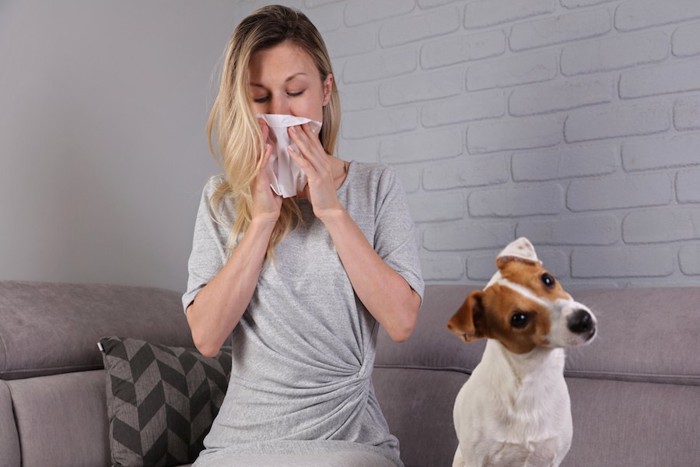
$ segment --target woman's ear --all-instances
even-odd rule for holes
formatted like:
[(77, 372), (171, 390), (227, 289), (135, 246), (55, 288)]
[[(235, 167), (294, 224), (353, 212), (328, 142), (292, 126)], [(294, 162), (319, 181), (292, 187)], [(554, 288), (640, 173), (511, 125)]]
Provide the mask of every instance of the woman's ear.
[(327, 106), (330, 101), (331, 96), (333, 87), (333, 79), (334, 81), (333, 75), (329, 73), (323, 82), (323, 106)]

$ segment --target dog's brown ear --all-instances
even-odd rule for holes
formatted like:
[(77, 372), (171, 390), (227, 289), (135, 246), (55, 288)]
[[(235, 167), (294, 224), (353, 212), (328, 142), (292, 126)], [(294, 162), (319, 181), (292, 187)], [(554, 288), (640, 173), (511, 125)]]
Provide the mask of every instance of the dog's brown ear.
[(448, 323), (448, 329), (466, 342), (471, 342), (483, 338), (482, 327), (483, 317), (484, 313), (482, 300), (483, 292), (479, 291), (473, 291), (467, 297), (462, 305), (458, 310), (451, 318)]

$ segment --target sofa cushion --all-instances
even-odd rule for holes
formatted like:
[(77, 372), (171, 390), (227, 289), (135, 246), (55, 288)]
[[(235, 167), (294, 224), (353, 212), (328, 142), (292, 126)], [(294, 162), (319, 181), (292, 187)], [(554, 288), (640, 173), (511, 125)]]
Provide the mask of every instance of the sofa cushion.
[(435, 370), (388, 368), (374, 368), (373, 381), (375, 392), (392, 434), (399, 438), (401, 458), (406, 467), (450, 466), (458, 443), (453, 422), (453, 403), (458, 392), (468, 377), (465, 373), (446, 370)]
[(178, 347), (171, 347), (131, 338), (105, 337), (99, 343), (105, 365), (111, 457), (114, 465), (171, 465), (193, 462), (203, 447), (203, 440), (220, 408), (228, 383), (231, 365), (230, 348), (213, 358), (204, 358), (197, 350)]
[(651, 466), (678, 467), (697, 466), (700, 453), (697, 424), (700, 417), (700, 387), (688, 385), (663, 384), (592, 379), (567, 378), (572, 407), (573, 429), (572, 447), (561, 467), (596, 466)]
[[(0, 465), (31, 467), (87, 467), (104, 466), (109, 464), (107, 417), (105, 406), (105, 389), (104, 372), (99, 370), (84, 372), (78, 372), (24, 379), (5, 381), (11, 393), (22, 461), (12, 462), (8, 461), (5, 450), (0, 451)], [(14, 425), (11, 418), (2, 418), (3, 424)]]
[(181, 293), (157, 288), (93, 284), (76, 284), (8, 281), (0, 281), (0, 379), (12, 379), (102, 368), (102, 360), (95, 350), (95, 342), (101, 337), (107, 335), (124, 335), (175, 346), (193, 347), (190, 333), (181, 305)]

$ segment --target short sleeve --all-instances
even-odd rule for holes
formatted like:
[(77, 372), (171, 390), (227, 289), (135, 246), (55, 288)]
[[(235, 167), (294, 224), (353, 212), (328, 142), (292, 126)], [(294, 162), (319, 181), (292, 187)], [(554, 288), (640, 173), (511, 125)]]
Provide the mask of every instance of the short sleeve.
[(204, 187), (195, 222), (192, 247), (188, 263), (188, 276), (187, 289), (182, 298), (184, 311), (194, 301), (197, 294), (221, 269), (227, 257), (226, 248), (231, 225), (226, 216), (214, 216), (210, 206), (210, 200), (218, 184), (222, 181), (222, 177), (213, 177)]
[(375, 232), (374, 247), (381, 258), (404, 278), (411, 287), (422, 299), (424, 294), (424, 282), (421, 271), (417, 243), (417, 235), (415, 225), (411, 217), (405, 193), (399, 179), (393, 169), (386, 167), (382, 172), (377, 189), (375, 216)]

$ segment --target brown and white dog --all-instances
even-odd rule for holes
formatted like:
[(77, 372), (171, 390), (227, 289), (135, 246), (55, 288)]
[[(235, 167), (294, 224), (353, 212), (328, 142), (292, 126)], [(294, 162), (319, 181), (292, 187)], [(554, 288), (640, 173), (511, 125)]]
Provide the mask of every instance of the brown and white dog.
[(543, 266), (529, 240), (521, 238), (509, 244), (496, 258), (498, 270), (484, 290), (470, 293), (463, 304), (450, 320), (447, 327), (467, 343), (483, 338), (488, 339), (481, 361), (459, 392), (455, 402), (453, 416), (459, 443), (452, 466), (558, 466), (569, 450), (572, 437), (572, 423), (569, 394), (563, 375), (566, 348), (590, 342), (596, 334), (596, 318), (587, 307), (575, 301)]

